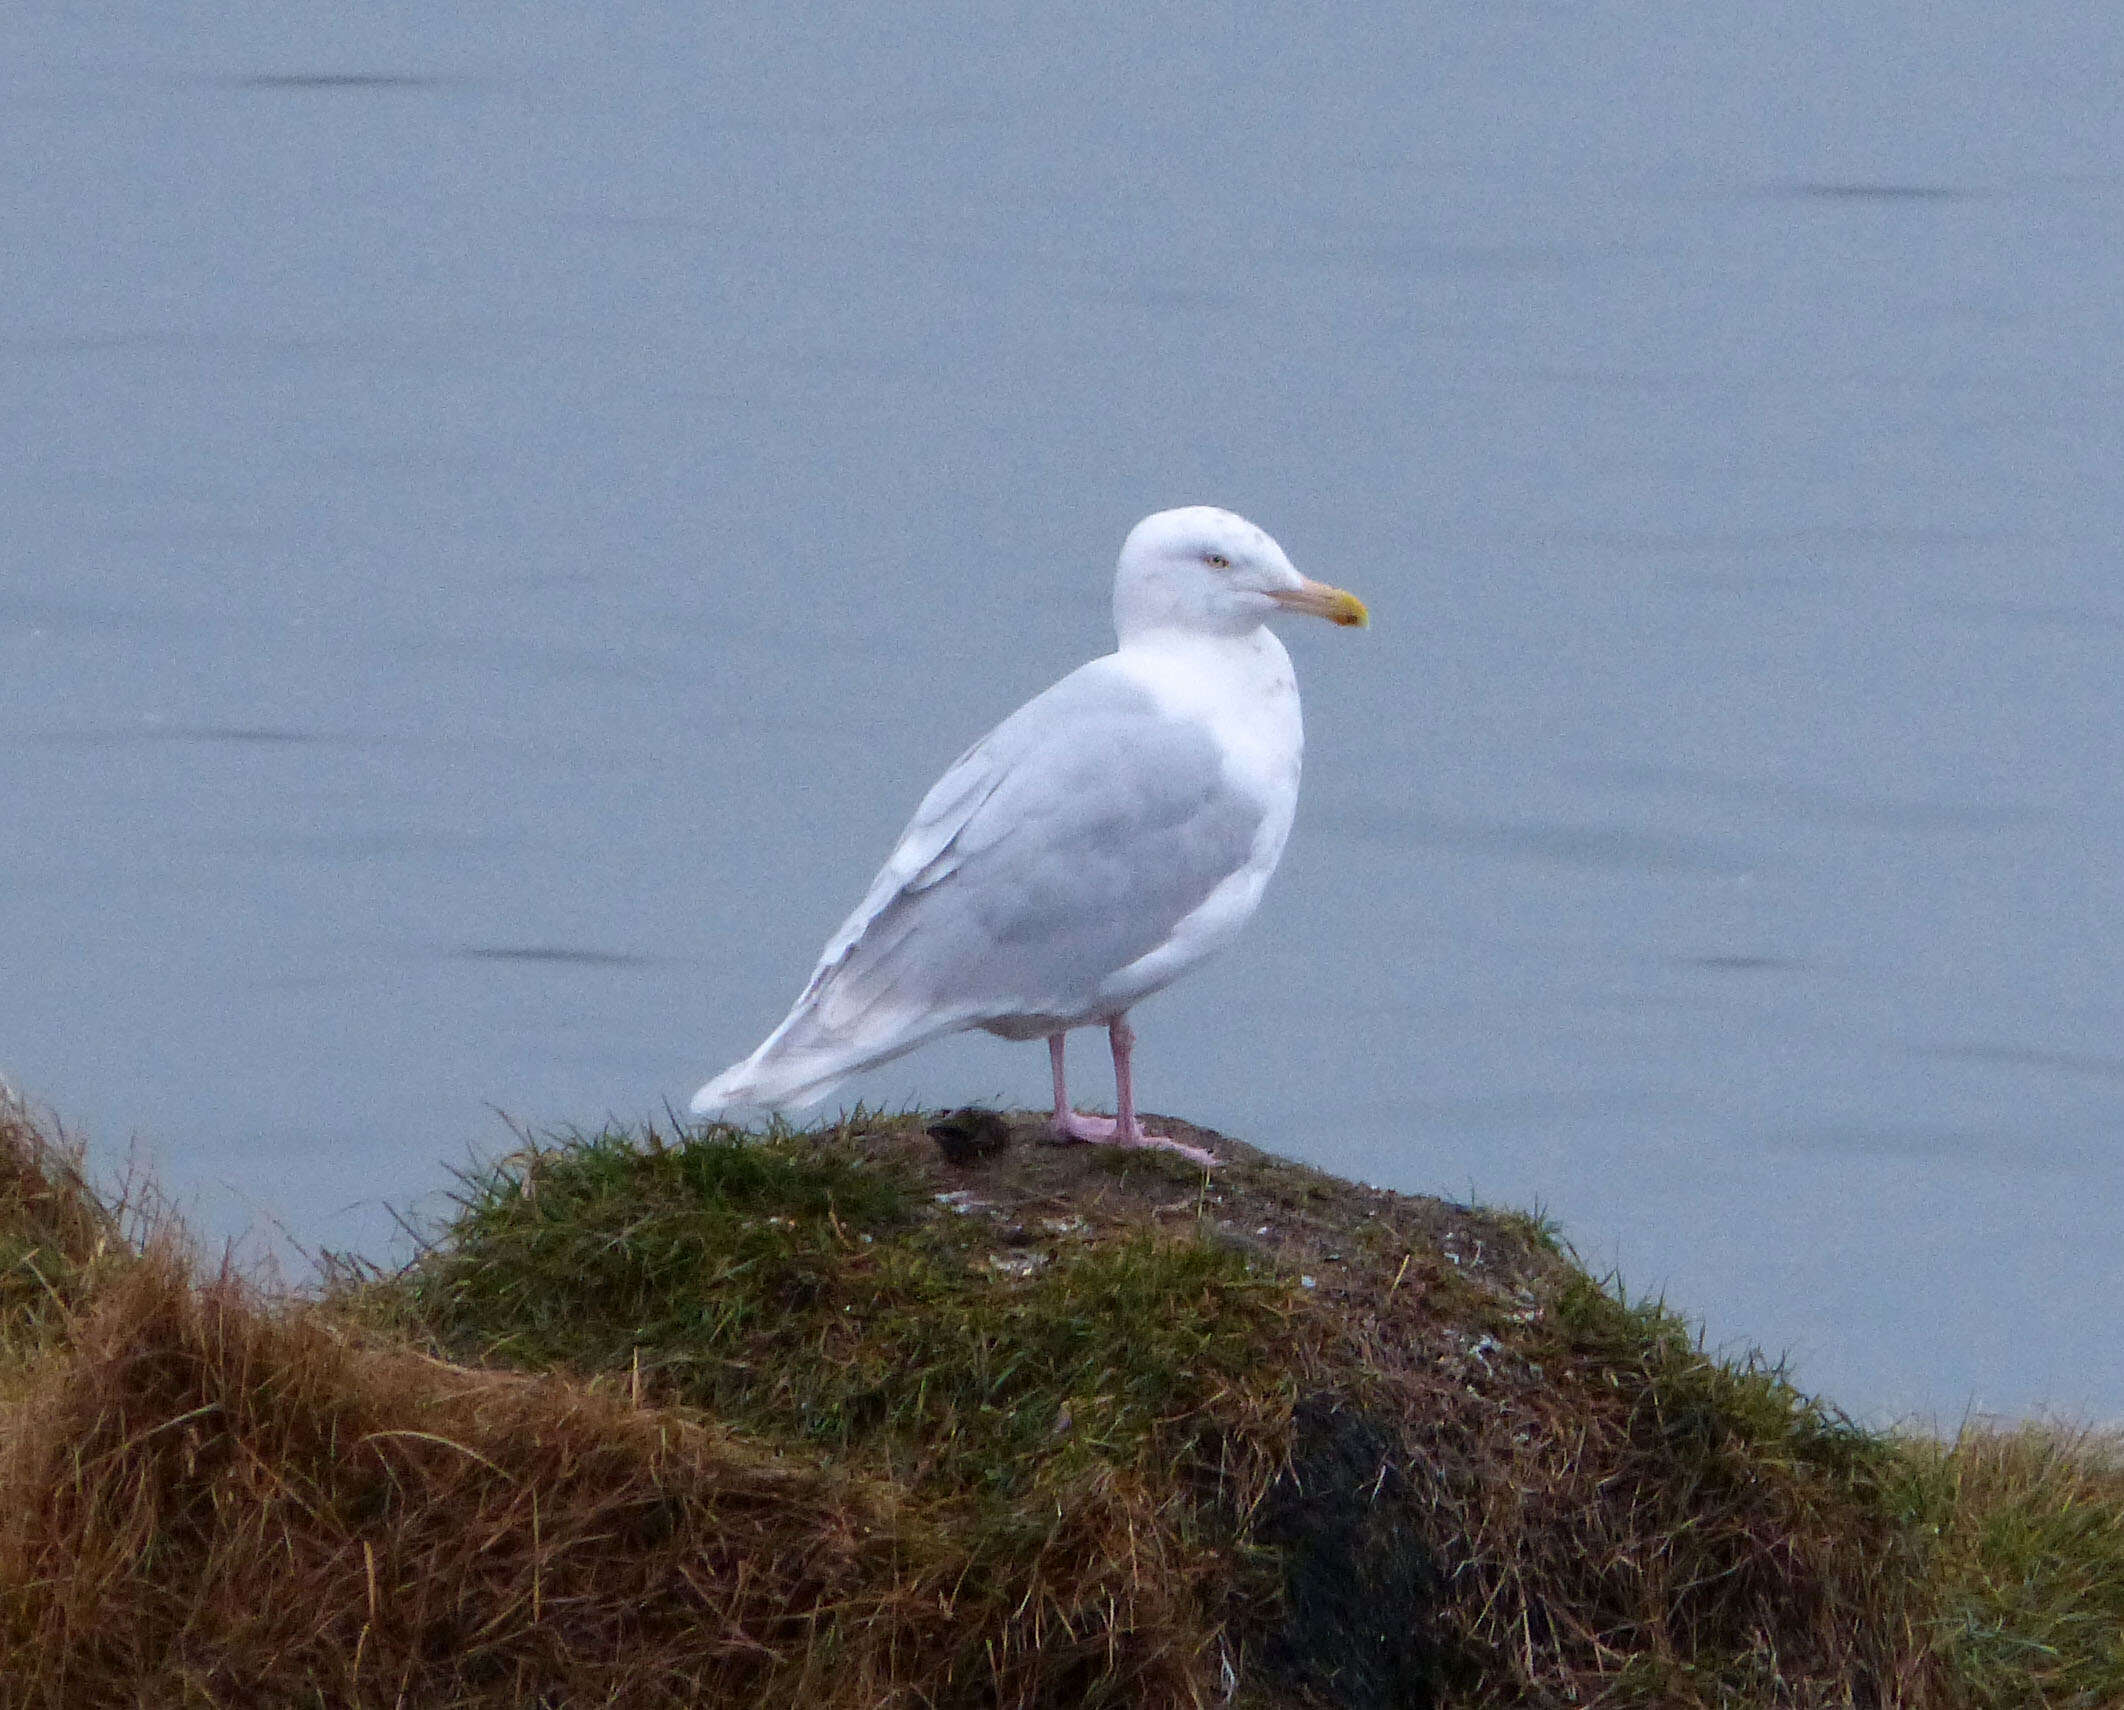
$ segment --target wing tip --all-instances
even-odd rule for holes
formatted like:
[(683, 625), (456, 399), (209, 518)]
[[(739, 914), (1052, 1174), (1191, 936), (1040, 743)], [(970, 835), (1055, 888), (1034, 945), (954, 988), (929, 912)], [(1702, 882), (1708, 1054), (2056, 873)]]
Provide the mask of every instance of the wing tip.
[(847, 1076), (847, 1069), (835, 1067), (820, 1075), (759, 1073), (751, 1060), (727, 1070), (700, 1088), (689, 1102), (688, 1111), (695, 1118), (737, 1125), (792, 1109), (800, 1109), (818, 1102)]

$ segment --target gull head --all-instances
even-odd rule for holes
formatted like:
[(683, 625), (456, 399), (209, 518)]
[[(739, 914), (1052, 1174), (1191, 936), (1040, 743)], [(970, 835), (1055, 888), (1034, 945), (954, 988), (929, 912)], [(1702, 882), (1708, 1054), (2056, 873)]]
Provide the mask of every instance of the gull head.
[(1116, 573), (1114, 607), (1116, 629), (1124, 644), (1133, 636), (1163, 630), (1226, 635), (1244, 635), (1280, 612), (1291, 611), (1322, 617), (1343, 627), (1368, 624), (1368, 610), (1354, 595), (1300, 575), (1273, 537), (1246, 519), (1217, 507), (1195, 506), (1154, 513), (1135, 526), (1124, 543)]

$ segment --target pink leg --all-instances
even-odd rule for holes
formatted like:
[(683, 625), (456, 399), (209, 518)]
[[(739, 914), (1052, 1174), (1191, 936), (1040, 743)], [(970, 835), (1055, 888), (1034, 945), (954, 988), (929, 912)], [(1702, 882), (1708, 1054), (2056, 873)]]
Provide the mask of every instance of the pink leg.
[(1116, 1124), (1108, 1119), (1083, 1115), (1073, 1110), (1067, 1096), (1065, 1074), (1066, 1033), (1058, 1032), (1048, 1037), (1053, 1076), (1054, 1106), (1052, 1129), (1057, 1139), (1063, 1141), (1098, 1143), (1111, 1140)]
[(1123, 1014), (1108, 1023), (1116, 1086), (1117, 1115), (1114, 1120), (1079, 1115), (1068, 1105), (1064, 1077), (1064, 1034), (1049, 1036), (1055, 1095), (1054, 1131), (1058, 1139), (1170, 1151), (1206, 1168), (1216, 1166), (1221, 1161), (1208, 1151), (1162, 1136), (1143, 1132), (1135, 1112), (1131, 1060), (1133, 1034)]
[(1132, 1080), (1132, 1050), (1135, 1036), (1123, 1013), (1108, 1024), (1116, 1087), (1117, 1110), (1115, 1143), (1125, 1146), (1171, 1151), (1206, 1168), (1215, 1167), (1221, 1162), (1213, 1153), (1164, 1136), (1147, 1133), (1141, 1129), (1135, 1111)]

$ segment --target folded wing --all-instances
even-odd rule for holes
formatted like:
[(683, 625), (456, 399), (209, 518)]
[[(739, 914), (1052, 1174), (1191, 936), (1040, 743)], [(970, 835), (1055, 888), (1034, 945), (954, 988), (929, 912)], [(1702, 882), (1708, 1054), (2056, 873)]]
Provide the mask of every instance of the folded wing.
[(1206, 725), (1169, 715), (1109, 660), (1093, 661), (1027, 704), (966, 753), (930, 791), (864, 899), (832, 939), (790, 1016), (751, 1057), (708, 1084), (693, 1102), (696, 1113), (814, 1103), (840, 1081), (950, 1031), (981, 1025), (1026, 1035), (1098, 1018), (1103, 992), (1115, 974), (1161, 946), (1215, 888), (1250, 861), (1267, 807), (1228, 775), (1221, 749)]

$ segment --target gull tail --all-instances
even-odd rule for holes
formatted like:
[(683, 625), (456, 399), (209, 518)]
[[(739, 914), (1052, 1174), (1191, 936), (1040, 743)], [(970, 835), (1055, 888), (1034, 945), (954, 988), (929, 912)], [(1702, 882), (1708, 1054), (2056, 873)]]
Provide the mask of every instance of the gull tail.
[(688, 1107), (693, 1116), (735, 1121), (763, 1114), (803, 1109), (821, 1102), (850, 1077), (896, 1058), (966, 1024), (955, 1017), (912, 1019), (880, 1028), (836, 1029), (822, 1022), (815, 1006), (806, 1000), (750, 1056), (719, 1074), (696, 1092)]
[(890, 863), (866, 899), (827, 946), (806, 987), (785, 1019), (749, 1057), (722, 1072), (698, 1091), (688, 1107), (695, 1116), (737, 1121), (756, 1114), (802, 1109), (820, 1102), (850, 1077), (898, 1057), (948, 1033), (981, 1024), (984, 1011), (966, 1003), (940, 1003), (932, 996), (940, 982), (934, 971), (909, 956), (925, 892), (905, 893), (895, 867)]
[(832, 1057), (772, 1058), (764, 1048), (722, 1072), (696, 1092), (688, 1106), (692, 1115), (720, 1120), (738, 1120), (763, 1114), (802, 1109), (820, 1102), (863, 1065), (848, 1068)]

